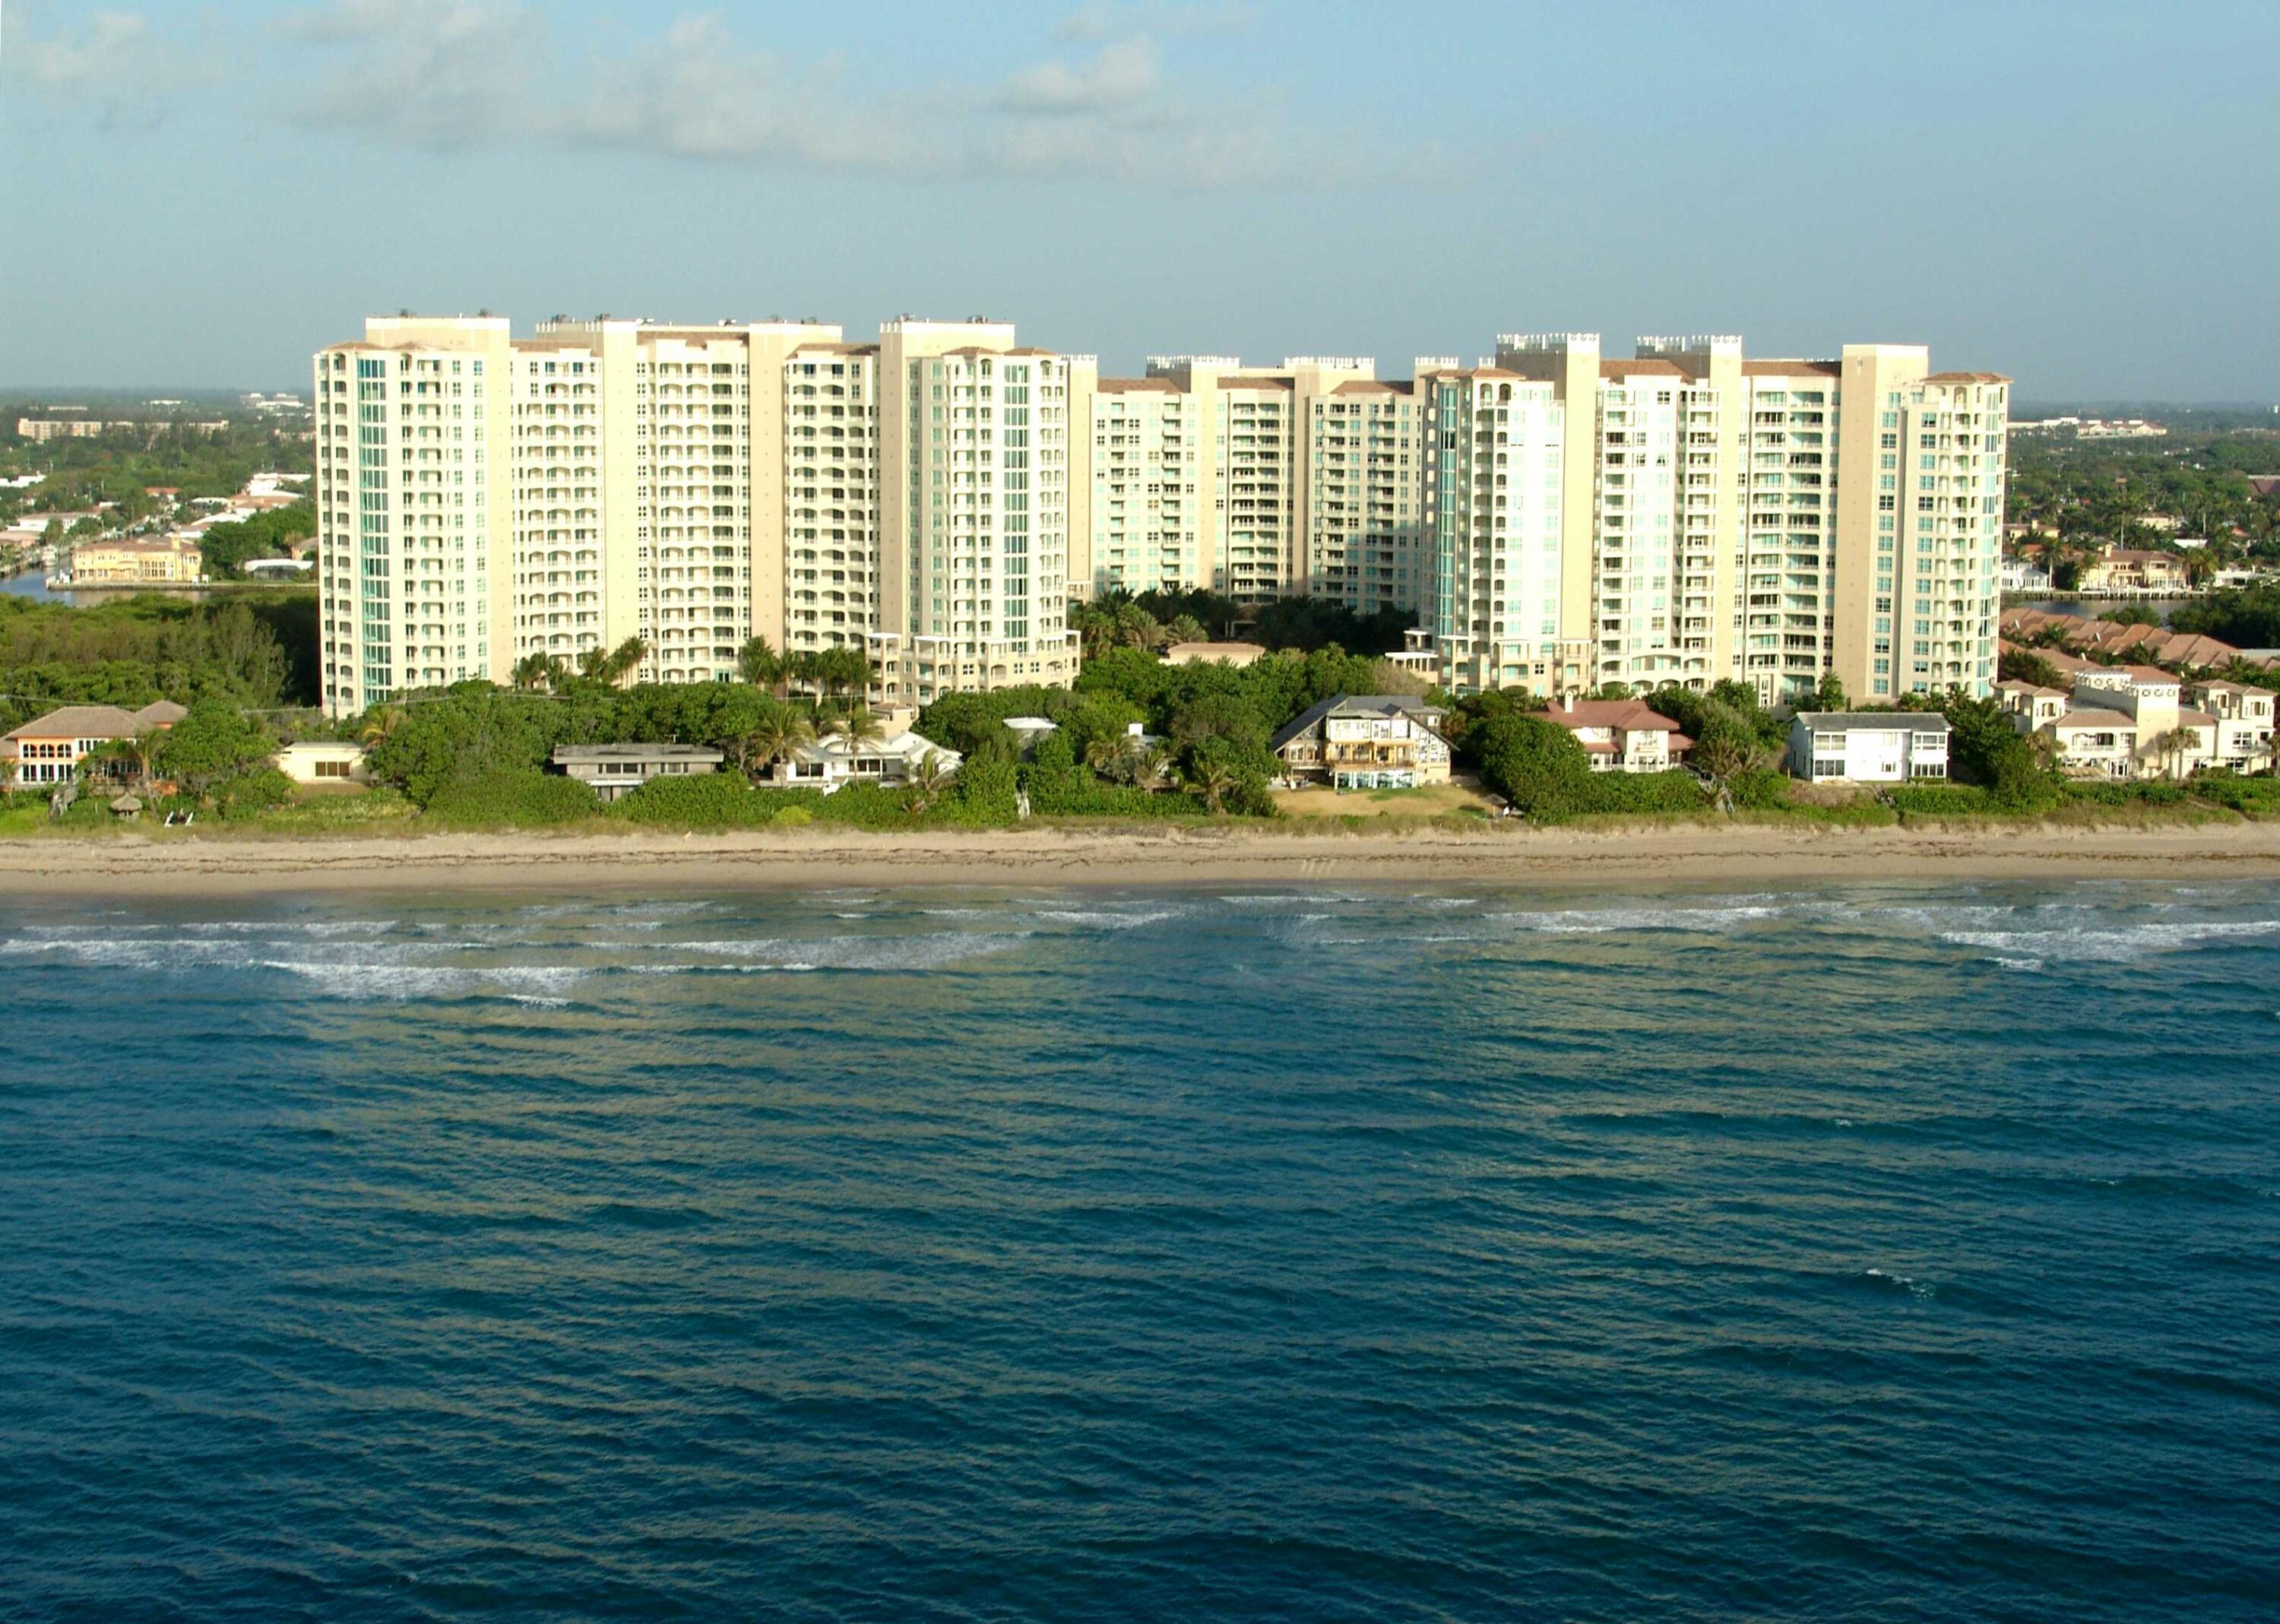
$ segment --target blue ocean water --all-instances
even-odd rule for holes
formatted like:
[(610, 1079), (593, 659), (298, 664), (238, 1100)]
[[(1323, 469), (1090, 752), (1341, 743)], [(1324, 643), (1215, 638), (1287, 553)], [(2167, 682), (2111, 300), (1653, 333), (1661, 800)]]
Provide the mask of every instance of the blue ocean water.
[(0, 1618), (44, 1619), (2271, 1619), (2280, 1589), (2280, 885), (2089, 883), (1632, 893), (1419, 887), (1289, 891), (823, 892), (587, 899), (411, 897), (163, 908), (0, 904), (10, 1064), (0, 1076)]

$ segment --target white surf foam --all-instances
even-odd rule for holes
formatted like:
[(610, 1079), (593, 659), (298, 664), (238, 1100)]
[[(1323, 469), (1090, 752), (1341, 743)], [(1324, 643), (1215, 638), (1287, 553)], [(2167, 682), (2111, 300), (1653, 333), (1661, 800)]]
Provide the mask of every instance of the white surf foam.
[(2153, 920), (2133, 924), (2076, 926), (2056, 928), (1951, 930), (1939, 932), (1940, 939), (1957, 945), (1982, 948), (1999, 959), (2029, 958), (2125, 963), (2155, 954), (2185, 951), (2206, 943), (2255, 938), (2280, 933), (2280, 920), (2236, 921)]

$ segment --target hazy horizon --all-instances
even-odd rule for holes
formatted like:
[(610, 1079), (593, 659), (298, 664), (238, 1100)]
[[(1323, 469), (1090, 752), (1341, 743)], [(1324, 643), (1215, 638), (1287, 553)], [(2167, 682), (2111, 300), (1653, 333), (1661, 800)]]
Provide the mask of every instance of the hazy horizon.
[(612, 0), (239, 0), (79, 8), (17, 0), (0, 17), (0, 96), (25, 242), (0, 318), (0, 391), (304, 387), (309, 355), (383, 310), (495, 310), (527, 329), (557, 310), (697, 320), (811, 313), (863, 337), (897, 312), (1013, 319), (1031, 343), (1098, 354), (1113, 373), (1159, 351), (1367, 354), (1396, 378), (1420, 355), (1484, 356), (1501, 330), (1598, 330), (1617, 354), (1640, 332), (1739, 332), (1754, 355), (1828, 356), (1847, 341), (1927, 343), (1937, 366), (2009, 373), (2022, 402), (2264, 406), (2280, 396), (2280, 335), (2267, 286), (2280, 228), (2255, 203), (2280, 175), (2280, 111), (2261, 77), (2280, 41), (2280, 7), (2215, 0), (2153, 9), (2105, 1), (1922, 5), (1903, 15), (1766, 0), (1722, 8), (1452, 4), (1427, 29), (1393, 12), (1255, 0), (1012, 0), (982, 14), (875, 1), (797, 14), (746, 3), (678, 12)]

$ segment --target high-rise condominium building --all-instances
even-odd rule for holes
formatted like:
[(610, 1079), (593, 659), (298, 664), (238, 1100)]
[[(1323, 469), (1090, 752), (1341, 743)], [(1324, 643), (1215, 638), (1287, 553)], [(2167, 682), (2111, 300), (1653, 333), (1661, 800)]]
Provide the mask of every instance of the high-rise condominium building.
[(503, 318), (374, 318), (363, 338), (316, 357), (322, 676), (327, 709), (349, 714), (392, 694), (474, 677), (505, 682), (528, 655), (577, 658), (640, 638), (643, 676), (668, 682), (726, 680), (753, 635), (784, 650), (867, 648), (877, 663), (876, 698), (921, 704), (949, 689), (1070, 680), (1075, 648), (1065, 624), (1071, 525), (1086, 523), (1088, 435), (1092, 359), (1018, 348), (1007, 324), (890, 322), (877, 345), (848, 345), (835, 325), (786, 321), (700, 327), (556, 319), (516, 340)]
[(1799, 697), (1831, 673), (1860, 701), (1991, 683), (2008, 381), (1995, 373), (1932, 373), (1922, 347), (1852, 344), (1837, 361), (1746, 359), (1736, 337), (1641, 339), (1630, 358), (1603, 357), (1597, 335), (1506, 335), (1491, 363), (1421, 358), (1410, 381), (1381, 381), (1366, 358), (1293, 358), (1273, 368), (1215, 356), (1153, 357), (1144, 377), (1099, 380), (1093, 358), (1021, 347), (1010, 323), (890, 320), (871, 344), (805, 320), (696, 327), (557, 319), (517, 341), (502, 318), (382, 318), (315, 361), (325, 704), (343, 714), (394, 693), (475, 677), (505, 681), (530, 654), (578, 658), (641, 639), (643, 677), (669, 682), (726, 679), (751, 635), (796, 654), (859, 647), (874, 660), (876, 699), (920, 704), (945, 691), (1070, 680), (1077, 667), (1067, 599), (1111, 590), (1209, 589), (1252, 604), (1298, 593), (1414, 615), (1423, 664), (1453, 689), (1751, 682), (1768, 702)]
[[(1745, 360), (1739, 338), (1641, 339), (1631, 359), (1602, 358), (1596, 335), (1545, 335), (1500, 339), (1498, 366), (1549, 384), (1564, 415), (1560, 653), (1539, 642), (1537, 654), (1558, 658), (1564, 685), (1751, 682), (1768, 702), (1799, 697), (1833, 672), (1853, 697), (1870, 701), (1960, 685), (1982, 694), (1992, 684), (2008, 381), (1993, 373), (1932, 373), (1922, 347), (1848, 344), (1839, 360)], [(1522, 649), (1498, 650), (1497, 682), (1539, 685)], [(1450, 652), (1440, 660), (1452, 678), (1487, 684)]]

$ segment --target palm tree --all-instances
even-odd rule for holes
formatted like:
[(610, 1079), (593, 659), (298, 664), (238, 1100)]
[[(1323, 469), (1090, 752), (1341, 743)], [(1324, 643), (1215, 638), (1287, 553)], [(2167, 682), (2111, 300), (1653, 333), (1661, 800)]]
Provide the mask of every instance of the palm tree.
[(857, 703), (831, 717), (826, 726), (827, 731), (842, 743), (850, 755), (859, 753), (863, 748), (884, 743), (885, 731), (874, 714), (866, 705)]
[(1085, 751), (1086, 766), (1103, 776), (1117, 776), (1124, 766), (1130, 752), (1130, 738), (1125, 735), (1100, 734), (1088, 743)]
[(814, 730), (805, 715), (788, 703), (777, 703), (764, 712), (759, 721), (743, 736), (746, 748), (759, 758), (763, 770), (790, 758), (797, 749), (813, 741)]
[(743, 681), (753, 686), (774, 689), (785, 675), (786, 662), (764, 636), (753, 635), (741, 646), (737, 658), (739, 673)]
[(534, 652), (515, 664), (512, 674), (514, 686), (520, 690), (551, 687), (558, 668), (557, 658), (543, 652)]
[(952, 779), (952, 773), (938, 751), (928, 750), (910, 767), (906, 783), (909, 792), (907, 809), (913, 814), (922, 814), (933, 801), (939, 797)]
[(807, 673), (817, 685), (820, 697), (854, 697), (857, 704), (871, 681), (872, 671), (869, 659), (859, 648), (834, 647), (819, 650), (806, 658)]
[(1137, 786), (1152, 789), (1163, 783), (1170, 759), (1168, 751), (1160, 744), (1144, 743), (1128, 754), (1128, 760), (1132, 781)]
[(1106, 602), (1079, 600), (1068, 604), (1066, 617), (1066, 627), (1080, 634), (1082, 656), (1088, 659), (1095, 658), (1105, 650), (1114, 633), (1113, 612)]
[(1182, 613), (1174, 617), (1166, 628), (1167, 634), (1172, 643), (1209, 642), (1208, 630), (1201, 620), (1192, 614)]
[(2142, 758), (2160, 762), (2164, 776), (2175, 776), (2174, 768), (2192, 735), (2185, 729), (2178, 727), (2161, 732), (2145, 741), (2140, 745), (2139, 753)]
[(407, 720), (407, 712), (401, 706), (387, 704), (370, 712), (359, 735), (361, 743), (369, 747), (386, 742)]
[(1160, 646), (1164, 638), (1163, 629), (1152, 616), (1137, 604), (1128, 600), (1117, 604), (1114, 609), (1114, 638), (1119, 646), (1152, 650)]
[(1187, 771), (1186, 779), (1188, 788), (1203, 795), (1208, 812), (1217, 815), (1222, 812), (1226, 797), (1237, 785), (1237, 778), (1229, 767), (1216, 759), (1205, 758), (1197, 762)]
[(635, 635), (628, 638), (609, 653), (601, 664), (598, 675), (606, 686), (620, 687), (637, 668), (649, 651), (649, 646), (642, 637)]

